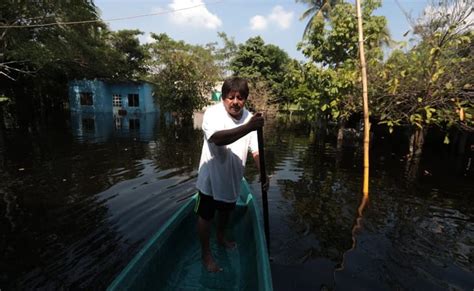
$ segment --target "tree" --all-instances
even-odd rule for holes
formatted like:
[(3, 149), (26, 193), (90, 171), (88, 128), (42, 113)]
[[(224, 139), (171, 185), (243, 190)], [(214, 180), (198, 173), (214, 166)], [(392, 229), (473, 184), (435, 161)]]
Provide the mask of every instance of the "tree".
[(310, 7), (305, 11), (300, 18), (300, 21), (304, 19), (309, 18), (309, 20), (304, 30), (303, 37), (307, 36), (313, 24), (320, 20), (328, 18), (332, 7), (336, 5), (340, 1), (336, 0), (296, 0), (296, 2), (303, 3)]
[[(305, 65), (307, 86), (311, 93), (300, 100), (303, 108), (309, 112), (313, 118), (318, 119), (318, 125), (323, 129), (327, 121), (331, 119), (339, 124), (340, 132), (344, 129), (346, 121), (352, 114), (362, 112), (362, 103), (360, 97), (360, 89), (357, 81), (360, 77), (358, 56), (356, 11), (352, 4), (340, 2), (332, 8), (326, 20), (319, 18), (314, 19), (309, 31), (298, 47), (309, 60)], [(373, 11), (382, 5), (380, 1), (374, 0), (364, 1), (363, 11), (366, 52), (367, 59), (369, 64), (381, 62), (383, 57), (382, 48), (389, 39), (386, 19), (382, 16), (374, 16)]]
[(63, 112), (68, 100), (67, 95), (67, 82), (73, 79), (94, 78), (119, 79), (137, 79), (144, 73), (143, 62), (146, 56), (137, 36), (142, 33), (137, 30), (127, 30), (111, 32), (100, 19), (98, 10), (92, 1), (84, 0), (82, 1), (61, 1), (57, 2), (45, 1), (34, 2), (30, 1), (4, 1), (0, 3), (0, 70), (0, 94), (9, 97), (9, 106), (2, 106), (13, 118), (12, 123), (20, 127), (33, 129), (41, 122)]
[(200, 46), (187, 44), (182, 41), (175, 41), (165, 34), (151, 34), (155, 42), (147, 45), (147, 50), (149, 54), (149, 58), (147, 62), (148, 74), (148, 80), (155, 84), (155, 97), (164, 112), (176, 112), (179, 118), (185, 121), (191, 120), (193, 112), (200, 109), (207, 104), (208, 100), (205, 95), (210, 92), (221, 75), (220, 67), (215, 63), (213, 52), (211, 49)]
[(226, 33), (222, 32), (218, 32), (218, 37), (222, 40), (223, 44), (222, 48), (217, 50), (215, 54), (218, 61), (219, 62), (223, 72), (224, 72), (224, 76), (229, 76), (231, 73), (231, 62), (233, 58), (234, 58), (237, 51), (238, 47), (234, 40), (234, 38), (229, 38)]
[(307, 84), (305, 67), (299, 62), (295, 60), (291, 60), (291, 61), (287, 67), (284, 78), (283, 85), (282, 103), (283, 103), (288, 111), (291, 105), (299, 105), (300, 100), (309, 100), (311, 93)]
[[(79, 78), (95, 78), (100, 77), (111, 78), (118, 77), (117, 72), (124, 63), (119, 61), (127, 52), (113, 46), (112, 43), (119, 45), (120, 41), (110, 40), (111, 33), (100, 19), (97, 8), (92, 1), (62, 1), (58, 2), (44, 1), (37, 2), (25, 1), (3, 1), (0, 5), (0, 23), (4, 26), (0, 30), (0, 77), (2, 81), (0, 87), (0, 94), (8, 96), (15, 109), (14, 115), (20, 128), (34, 128), (33, 124), (56, 112), (61, 111), (67, 101), (67, 82), (72, 79)], [(122, 38), (122, 34), (118, 33), (116, 38)], [(66, 24), (73, 21), (76, 24)]]
[(472, 28), (474, 24), (467, 21), (472, 12), (468, 2), (460, 0), (456, 1), (445, 0), (438, 3), (419, 20), (414, 29), (415, 34), (420, 38), (419, 43), (407, 52), (395, 51), (387, 61), (381, 75), (380, 83), (385, 85), (376, 101), (381, 123), (387, 124), (391, 129), (395, 126), (408, 126), (411, 130), (409, 153), (409, 158), (421, 155), (427, 130), (430, 126), (438, 126), (442, 128), (448, 128), (452, 126), (458, 126), (466, 130), (473, 130), (472, 116), (473, 112), (473, 103), (466, 91), (472, 90), (473, 81), (472, 76), (473, 68), (472, 49), (473, 33)]
[(109, 58), (114, 61), (114, 77), (122, 79), (137, 79), (141, 76), (143, 76), (146, 71), (144, 67), (145, 56), (146, 57), (143, 46), (141, 46), (138, 38), (143, 32), (136, 30), (120, 30), (116, 32), (110, 32), (108, 39), (112, 47), (110, 54), (114, 54)]
[(243, 44), (239, 45), (234, 57), (231, 61), (230, 67), (234, 74), (248, 79), (255, 84), (264, 82), (270, 90), (271, 94), (269, 102), (280, 102), (283, 92), (283, 85), (286, 68), (290, 61), (290, 59), (285, 51), (274, 45), (270, 44), (265, 44), (263, 40), (260, 36), (250, 38)]

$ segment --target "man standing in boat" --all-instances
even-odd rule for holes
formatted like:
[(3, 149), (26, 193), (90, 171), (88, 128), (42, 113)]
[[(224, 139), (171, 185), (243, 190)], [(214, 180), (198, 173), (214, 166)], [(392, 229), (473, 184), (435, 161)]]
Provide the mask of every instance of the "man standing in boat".
[(212, 219), (216, 210), (218, 214), (217, 227), (217, 244), (230, 250), (236, 247), (236, 242), (226, 239), (224, 232), (231, 212), (235, 207), (240, 191), (240, 187), (248, 152), (250, 150), (258, 168), (259, 166), (258, 144), (256, 130), (264, 126), (264, 119), (261, 113), (251, 114), (245, 107), (249, 91), (247, 80), (237, 77), (232, 77), (225, 80), (222, 87), (222, 102), (208, 108), (204, 114), (202, 128), (204, 132), (204, 140), (198, 174), (197, 187), (199, 191), (199, 196), (196, 208), (198, 219), (197, 228), (202, 250), (202, 261), (208, 272), (218, 272), (222, 270), (213, 257), (210, 247), (210, 235)]

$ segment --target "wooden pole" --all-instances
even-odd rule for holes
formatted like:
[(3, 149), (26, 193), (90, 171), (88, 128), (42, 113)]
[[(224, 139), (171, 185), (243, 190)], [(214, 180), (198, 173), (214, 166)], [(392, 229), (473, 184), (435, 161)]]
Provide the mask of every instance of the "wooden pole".
[(361, 9), (360, 0), (355, 0), (356, 5), (358, 25), (358, 38), (360, 58), (362, 85), (363, 90), (362, 93), (363, 100), (364, 122), (364, 161), (363, 194), (368, 196), (369, 190), (369, 152), (370, 136), (369, 138), (370, 130), (369, 116), (368, 97), (368, 91), (365, 56), (362, 17)]
[(259, 128), (257, 131), (258, 144), (259, 154), (260, 176), (261, 187), (262, 195), (263, 213), (264, 223), (264, 228), (267, 246), (267, 251), (270, 252), (270, 247), (269, 224), (269, 220), (268, 201), (267, 192), (263, 187), (266, 182), (267, 178), (265, 166), (264, 146), (263, 137), (263, 129)]

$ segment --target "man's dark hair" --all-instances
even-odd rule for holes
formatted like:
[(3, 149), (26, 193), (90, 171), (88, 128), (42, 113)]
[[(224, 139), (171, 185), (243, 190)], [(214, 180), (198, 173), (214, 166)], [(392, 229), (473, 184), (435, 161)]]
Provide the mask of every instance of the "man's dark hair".
[(225, 99), (230, 92), (233, 91), (238, 91), (243, 98), (247, 99), (247, 98), (249, 94), (249, 89), (248, 85), (247, 80), (239, 77), (230, 77), (225, 80), (222, 86), (222, 98)]

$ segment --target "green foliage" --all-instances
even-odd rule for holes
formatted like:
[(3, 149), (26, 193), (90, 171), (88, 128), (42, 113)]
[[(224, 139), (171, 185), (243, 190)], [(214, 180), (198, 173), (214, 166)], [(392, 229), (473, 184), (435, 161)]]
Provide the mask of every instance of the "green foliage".
[(225, 75), (230, 75), (231, 67), (231, 60), (234, 58), (237, 51), (238, 47), (233, 38), (229, 38), (226, 33), (222, 32), (218, 32), (218, 37), (222, 40), (223, 44), (222, 48), (216, 50), (215, 55), (217, 61), (220, 65), (223, 72), (225, 72)]
[[(32, 123), (32, 118), (52, 107), (61, 108), (67, 97), (67, 81), (76, 77), (94, 75), (102, 70), (103, 51), (98, 50), (106, 45), (102, 39), (106, 25), (99, 21), (97, 10), (93, 3), (89, 1), (0, 1), (0, 23), (4, 26), (22, 26), (20, 27), (8, 27), (0, 29), (0, 93), (11, 97), (11, 102), (8, 110), (13, 110), (12, 115), (17, 117), (16, 124), (25, 127)], [(55, 24), (46, 26), (30, 27), (37, 25), (83, 20), (97, 20), (97, 22), (73, 25)]]
[(282, 104), (289, 108), (291, 104), (299, 104), (300, 100), (306, 100), (310, 98), (311, 93), (308, 87), (306, 80), (306, 75), (304, 70), (304, 66), (296, 60), (292, 60), (288, 65), (285, 74), (283, 84)]
[(110, 53), (110, 63), (114, 65), (114, 72), (113, 76), (117, 78), (134, 80), (137, 79), (145, 73), (144, 63), (146, 55), (144, 49), (140, 44), (138, 37), (142, 32), (138, 30), (122, 30), (115, 32), (111, 32), (108, 38), (112, 46)]
[(0, 63), (5, 77), (16, 79), (26, 74), (33, 74), (39, 71), (60, 71), (75, 76), (81, 71), (86, 74), (95, 74), (105, 67), (103, 61), (104, 57), (97, 51), (106, 47), (103, 37), (106, 31), (105, 24), (100, 21), (96, 8), (92, 2), (86, 1), (60, 2), (42, 1), (38, 2), (24, 1), (3, 1), (0, 8), (2, 12), (2, 25), (20, 25), (25, 26), (46, 24), (50, 23), (87, 20), (98, 20), (96, 22), (72, 25), (55, 25), (40, 27), (8, 28), (2, 29), (1, 40), (3, 45)]
[[(4, 26), (22, 26), (20, 27), (8, 27), (0, 29), (0, 93), (10, 96), (16, 112), (12, 112), (17, 118), (20, 126), (33, 122), (32, 118), (52, 109), (56, 110), (64, 108), (63, 104), (67, 102), (67, 82), (73, 79), (92, 78), (123, 79), (136, 79), (144, 73), (143, 62), (145, 55), (138, 40), (139, 30), (129, 30), (110, 32), (100, 18), (97, 8), (92, 1), (1, 1), (0, 6), (0, 23)], [(86, 23), (68, 24), (60, 24), (67, 22), (79, 22), (86, 21)]]
[(472, 55), (472, 50), (474, 31), (463, 29), (466, 23), (462, 20), (466, 14), (465, 9), (447, 8), (449, 1), (442, 1), (434, 9), (438, 12), (427, 19), (423, 19), (417, 27), (415, 31), (420, 38), (420, 42), (407, 52), (394, 51), (384, 66), (375, 82), (381, 86), (377, 90), (375, 103), (377, 112), (380, 117), (381, 122), (391, 127), (399, 125), (408, 125), (422, 130), (434, 125), (444, 128), (456, 126), (473, 131), (473, 118), (467, 118), (467, 113), (472, 117), (473, 107), (472, 93), (474, 66)]
[[(304, 66), (306, 83), (311, 94), (301, 95), (300, 102), (313, 118), (328, 118), (338, 121), (345, 121), (354, 113), (362, 111), (362, 101), (359, 82), (360, 77), (359, 72), (357, 22), (355, 7), (351, 4), (340, 1), (333, 6), (326, 18), (321, 17), (313, 19), (309, 31), (299, 45), (299, 48), (310, 61)], [(374, 16), (373, 11), (382, 5), (379, 0), (364, 1), (363, 11), (364, 17), (364, 34), (366, 50), (366, 56), (369, 64), (375, 65), (381, 62), (382, 56), (382, 46), (389, 41), (386, 19), (381, 16)]]
[(175, 112), (182, 118), (187, 119), (191, 118), (194, 110), (200, 109), (207, 104), (207, 99), (205, 95), (210, 93), (221, 73), (219, 66), (215, 63), (212, 49), (200, 46), (196, 46), (187, 44), (182, 41), (175, 41), (165, 34), (158, 35), (154, 34), (152, 36), (156, 41), (146, 46), (149, 53), (149, 59), (147, 63), (149, 70), (148, 80), (155, 84), (155, 94), (156, 100), (165, 112)]
[(268, 84), (273, 96), (272, 101), (275, 102), (279, 100), (283, 94), (283, 88), (282, 84), (285, 78), (285, 74), (286, 68), (290, 61), (290, 59), (285, 51), (274, 45), (270, 44), (265, 44), (262, 38), (258, 36), (258, 37), (249, 38), (245, 43), (239, 45), (237, 50), (230, 64), (230, 68), (234, 73), (236, 75), (244, 77), (254, 82), (263, 80)]
[(6, 96), (4, 96), (0, 95), (0, 104), (2, 104), (9, 101), (11, 99)]
[(344, 67), (335, 69), (333, 68), (322, 68), (310, 63), (305, 66), (307, 73), (307, 86), (311, 94), (302, 96), (299, 101), (301, 105), (313, 118), (320, 117), (328, 117), (334, 120), (346, 120), (352, 112), (353, 113), (360, 102), (354, 99), (350, 94), (352, 92), (357, 72), (352, 69), (348, 69)]
[(306, 18), (310, 18), (305, 28), (303, 36), (307, 36), (313, 25), (324, 19), (329, 18), (329, 14), (331, 10), (331, 8), (335, 6), (340, 0), (296, 0), (297, 4), (299, 2), (305, 4), (309, 7), (305, 11), (299, 19), (302, 20)]

